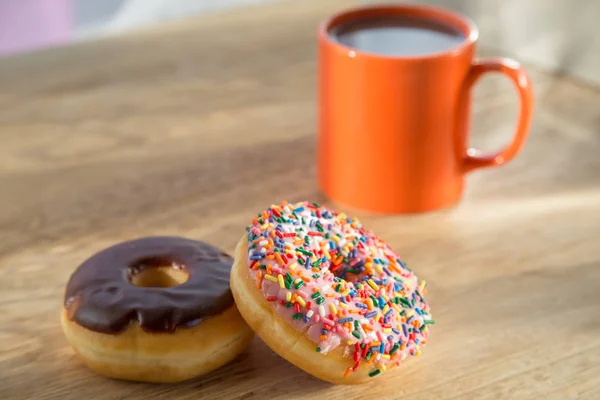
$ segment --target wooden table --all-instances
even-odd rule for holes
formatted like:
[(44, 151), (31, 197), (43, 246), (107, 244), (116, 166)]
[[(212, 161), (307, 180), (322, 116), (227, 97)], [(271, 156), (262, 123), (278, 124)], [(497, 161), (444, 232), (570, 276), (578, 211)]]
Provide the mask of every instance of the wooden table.
[[(424, 353), (376, 384), (355, 387), (333, 386), (316, 380), (282, 360), (256, 338), (248, 352), (228, 366), (199, 379), (176, 385), (135, 384), (106, 379), (87, 370), (74, 356), (61, 331), (58, 318), (64, 284), (76, 266), (94, 252), (118, 241), (150, 234), (176, 234), (207, 240), (231, 252), (253, 213), (281, 199), (323, 201), (315, 182), (315, 29), (319, 20), (346, 2), (314, 0), (270, 5), (233, 11), (119, 37), (4, 59), (0, 63), (0, 396), (5, 399), (344, 399), (599, 399), (600, 390), (600, 90), (531, 69), (537, 95), (536, 115), (530, 138), (522, 154), (507, 167), (471, 174), (465, 199), (456, 208), (423, 215), (386, 217), (360, 214), (363, 223), (387, 239), (429, 284), (429, 295), (436, 324)], [(514, 126), (516, 99), (509, 83), (489, 77), (476, 88), (474, 127), (475, 144), (490, 149), (504, 144)]]

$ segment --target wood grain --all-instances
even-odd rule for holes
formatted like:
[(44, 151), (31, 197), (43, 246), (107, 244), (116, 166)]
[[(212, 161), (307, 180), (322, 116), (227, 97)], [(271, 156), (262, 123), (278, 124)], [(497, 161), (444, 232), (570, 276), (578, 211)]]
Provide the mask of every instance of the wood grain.
[[(318, 21), (347, 2), (307, 0), (228, 12), (133, 34), (0, 60), (0, 380), (0, 399), (252, 399), (358, 398), (407, 399), (600, 399), (600, 108), (600, 90), (531, 69), (537, 95), (536, 115), (530, 138), (522, 154), (506, 167), (471, 174), (465, 199), (454, 208), (424, 215), (387, 217), (358, 214), (363, 223), (386, 239), (429, 284), (429, 297), (437, 323), (424, 353), (378, 383), (350, 389), (317, 381), (278, 357), (257, 339), (248, 352), (229, 365), (202, 378), (176, 385), (150, 385), (114, 381), (95, 375), (77, 361), (62, 334), (58, 319), (64, 284), (75, 267), (90, 254), (120, 240), (152, 234), (178, 234), (208, 241), (231, 252), (252, 215), (269, 204), (285, 199), (324, 201), (315, 184), (315, 31)], [(508, 81), (488, 77), (476, 90), (473, 143), (489, 150), (505, 143), (514, 125), (516, 97)]]

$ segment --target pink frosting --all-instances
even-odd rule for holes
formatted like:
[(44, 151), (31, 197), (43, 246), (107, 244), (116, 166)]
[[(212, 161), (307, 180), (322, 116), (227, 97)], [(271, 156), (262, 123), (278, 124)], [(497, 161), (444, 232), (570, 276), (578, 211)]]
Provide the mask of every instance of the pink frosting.
[(346, 374), (356, 371), (362, 363), (368, 362), (373, 376), (393, 365), (397, 365), (409, 355), (418, 355), (429, 334), (429, 325), (433, 323), (424, 296), (425, 281), (419, 282), (417, 277), (383, 241), (362, 227), (359, 221), (307, 202), (290, 205), (284, 202), (261, 213), (248, 228), (248, 263), (251, 275), (266, 298), (285, 321), (315, 344), (316, 351), (325, 354), (340, 346), (344, 346), (344, 353), (353, 361)]

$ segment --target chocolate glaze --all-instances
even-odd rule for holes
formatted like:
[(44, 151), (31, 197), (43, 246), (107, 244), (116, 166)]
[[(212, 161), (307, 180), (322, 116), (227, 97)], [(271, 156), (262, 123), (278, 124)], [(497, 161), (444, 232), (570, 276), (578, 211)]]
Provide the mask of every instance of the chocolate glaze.
[[(206, 243), (178, 237), (147, 237), (118, 244), (101, 251), (82, 263), (72, 275), (66, 287), (64, 303), (69, 319), (91, 330), (104, 333), (118, 333), (127, 327), (130, 322), (137, 321), (144, 330), (159, 332), (174, 332), (178, 327), (198, 325), (206, 318), (218, 314), (233, 305), (233, 297), (228, 283), (233, 259), (218, 249)], [(168, 288), (138, 287), (129, 282), (131, 276), (146, 268), (169, 265), (183, 269), (189, 276), (187, 282)]]

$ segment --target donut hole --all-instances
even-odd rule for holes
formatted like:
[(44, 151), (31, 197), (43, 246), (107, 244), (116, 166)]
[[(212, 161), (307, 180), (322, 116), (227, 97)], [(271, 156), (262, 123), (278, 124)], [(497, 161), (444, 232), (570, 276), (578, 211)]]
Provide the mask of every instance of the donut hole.
[(185, 283), (188, 279), (188, 274), (184, 271), (180, 269), (175, 269), (170, 266), (147, 268), (132, 276), (131, 277), (130, 281), (134, 286), (143, 287), (167, 288), (179, 285)]
[(340, 279), (340, 281), (346, 282), (354, 284), (367, 280), (371, 277), (371, 276), (364, 272), (359, 274), (349, 273), (345, 271), (345, 269), (341, 270), (343, 271), (337, 271), (333, 272), (334, 276), (335, 276)]
[(357, 266), (351, 266), (345, 263), (343, 263), (337, 266), (333, 266), (330, 268), (330, 272), (341, 281), (350, 283), (355, 284), (366, 281), (372, 277), (374, 272), (372, 269), (367, 269), (363, 268), (364, 262), (360, 262)]
[(183, 284), (189, 279), (189, 275), (180, 265), (161, 258), (152, 258), (138, 261), (130, 267), (128, 273), (130, 282), (133, 286), (152, 288), (168, 288)]

